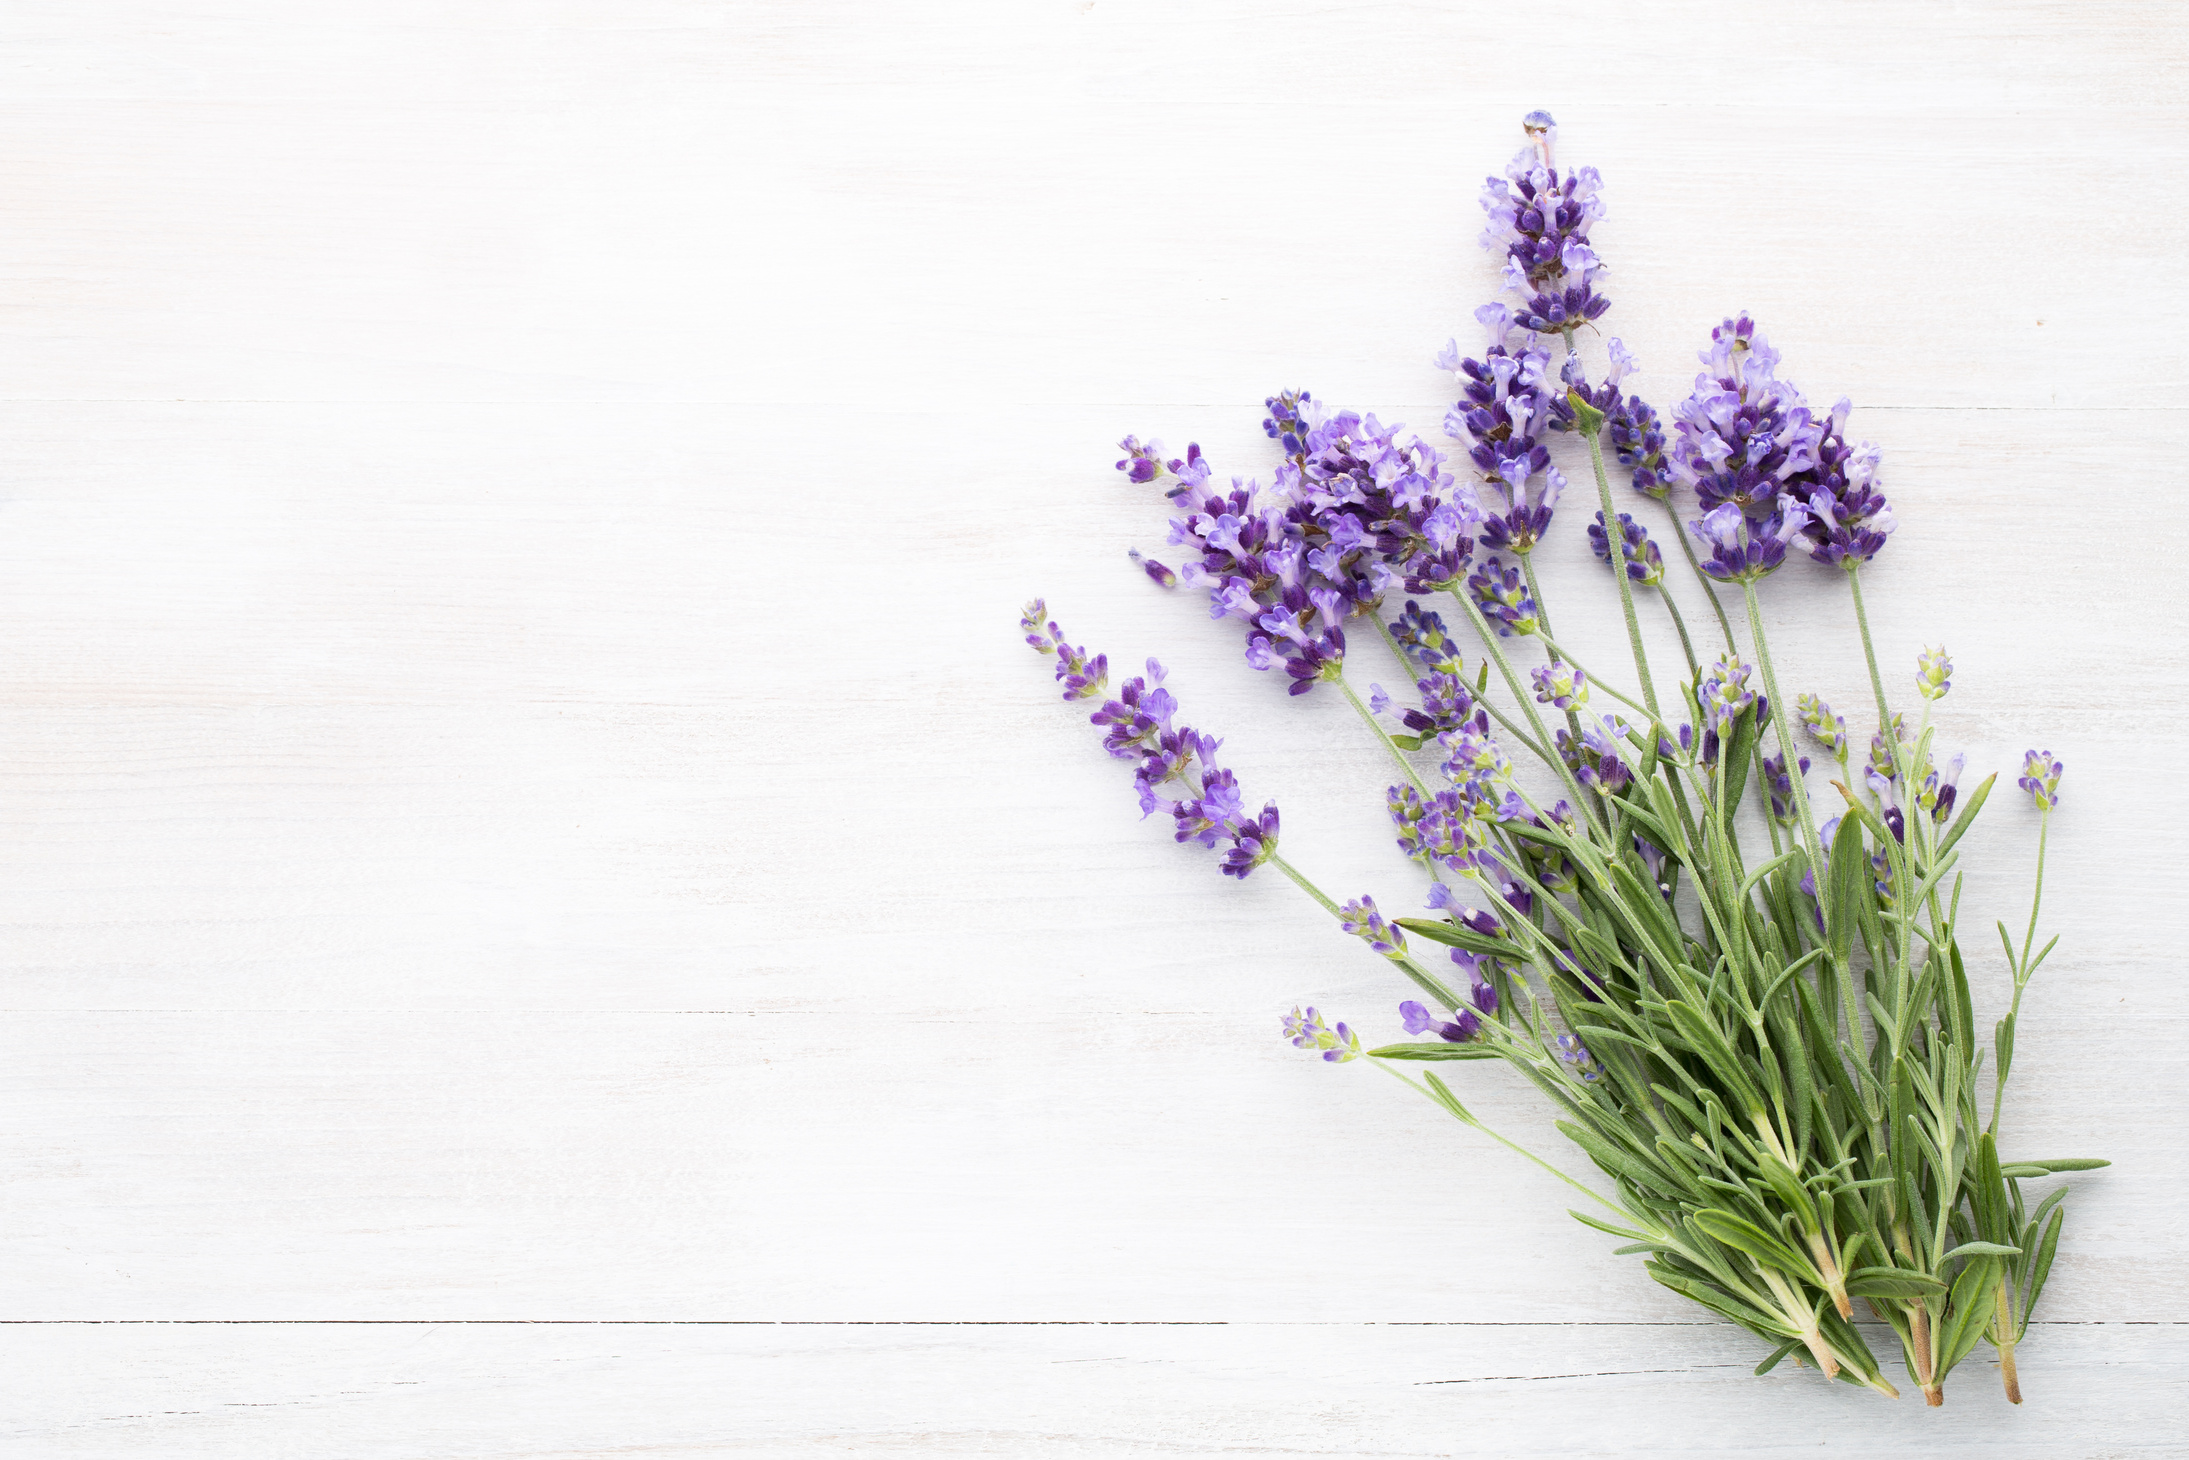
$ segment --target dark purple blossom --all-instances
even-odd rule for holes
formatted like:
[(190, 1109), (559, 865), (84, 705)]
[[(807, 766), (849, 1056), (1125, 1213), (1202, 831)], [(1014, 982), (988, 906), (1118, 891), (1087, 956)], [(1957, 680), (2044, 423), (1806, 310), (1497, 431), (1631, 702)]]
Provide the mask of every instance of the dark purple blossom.
[(1143, 556), (1136, 548), (1128, 551), (1129, 558), (1140, 567), (1149, 579), (1160, 587), (1170, 589), (1177, 587), (1179, 580), (1177, 573), (1160, 561)]
[[(1797, 819), (1794, 798), (1793, 777), (1788, 774), (1784, 755), (1763, 757), (1761, 761), (1762, 776), (1770, 804), (1770, 814), (1782, 823), (1790, 824)], [(1800, 773), (1806, 773), (1810, 766), (1808, 757), (1800, 757), (1797, 762)]]
[[(1621, 546), (1629, 579), (1640, 586), (1655, 586), (1663, 581), (1664, 567), (1661, 552), (1644, 528), (1628, 513), (1618, 513), (1617, 518), (1620, 525)], [(1605, 529), (1603, 513), (1598, 512), (1586, 531), (1596, 556), (1609, 566), (1612, 561), (1611, 545)]]
[(1582, 722), (1581, 735), (1577, 741), (1567, 728), (1556, 731), (1556, 749), (1578, 781), (1607, 796), (1617, 795), (1633, 783), (1634, 774), (1625, 757), (1631, 752), (1627, 741), (1628, 729), (1616, 716), (1606, 715)]
[[(1145, 676), (1136, 676), (1090, 715), (1090, 722), (1104, 730), (1104, 745), (1114, 757), (1135, 762), (1134, 780), (1143, 817), (1162, 810), (1173, 817), (1175, 840), (1224, 849), (1220, 871), (1242, 879), (1275, 855), (1279, 825), (1278, 808), (1269, 803), (1258, 816), (1246, 811), (1233, 771), (1215, 764), (1220, 741), (1176, 720), (1178, 701), (1164, 685), (1165, 668), (1151, 657)], [(1053, 622), (1041, 627), (1042, 604), (1030, 603), (1020, 623), (1032, 648), (1084, 666), (1107, 663), (1104, 655), (1089, 662), (1082, 651), (1063, 644), (1061, 630)], [(1067, 698), (1085, 697), (1067, 690)]]
[(1593, 286), (1602, 267), (1588, 242), (1588, 228), (1603, 215), (1600, 178), (1593, 167), (1560, 173), (1553, 160), (1555, 128), (1540, 111), (1523, 122), (1530, 142), (1507, 166), (1504, 178), (1487, 178), (1480, 202), (1488, 220), (1481, 240), (1485, 248), (1505, 252), (1505, 283), (1524, 300), (1516, 313), (1526, 328), (1559, 332), (1600, 316), (1610, 304)]
[(1771, 702), (1748, 685), (1753, 668), (1731, 654), (1720, 657), (1694, 689), (1704, 735), (1700, 760), (1707, 765), (1716, 763), (1720, 742), (1730, 737), (1740, 714), (1753, 710), (1758, 731), (1769, 724)]
[(1476, 1038), (1480, 1028), (1480, 1019), (1474, 1011), (1462, 1009), (1449, 1021), (1443, 1020), (1431, 1013), (1427, 1007), (1418, 1001), (1405, 1001), (1398, 1006), (1406, 1033), (1419, 1035), (1433, 1032), (1446, 1042), (1463, 1043)]
[(1791, 383), (1778, 380), (1774, 373), (1780, 357), (1745, 314), (1712, 330), (1712, 346), (1699, 357), (1707, 369), (1697, 377), (1694, 392), (1675, 410), (1675, 432), (1666, 460), (1673, 478), (1694, 488), (1705, 511), (1727, 504), (1759, 518), (1774, 511), (1785, 494), (1801, 494), (1827, 430)]
[(1852, 406), (1844, 397), (1833, 409), (1817, 449), (1817, 464), (1795, 488), (1812, 513), (1803, 533), (1815, 561), (1853, 566), (1875, 557), (1897, 525), (1890, 508), (1877, 483), (1882, 452), (1871, 442), (1849, 449), (1841, 433)]
[(1468, 579), (1466, 586), (1473, 601), (1501, 636), (1534, 634), (1539, 624), (1538, 608), (1528, 590), (1521, 568), (1503, 566), (1498, 558), (1493, 556), (1480, 565)]
[(1588, 701), (1589, 693), (1586, 675), (1579, 666), (1563, 661), (1555, 661), (1535, 668), (1531, 671), (1537, 702), (1551, 705), (1558, 710), (1569, 710)]
[(1722, 581), (1754, 581), (1768, 575), (1784, 563), (1789, 541), (1799, 532), (1808, 515), (1790, 494), (1779, 499), (1778, 510), (1761, 519), (1744, 516), (1741, 508), (1729, 502), (1714, 508), (1689, 526), (1695, 538), (1711, 551), (1699, 564), (1705, 574)]
[(1461, 656), (1458, 641), (1453, 638), (1437, 612), (1422, 609), (1409, 599), (1398, 619), (1390, 622), (1389, 628), (1396, 643), (1426, 669), (1457, 675), (1461, 669)]
[(1041, 654), (1056, 656), (1055, 677), (1064, 687), (1062, 697), (1068, 701), (1091, 698), (1101, 693), (1107, 684), (1107, 655), (1088, 656), (1083, 649), (1069, 645), (1059, 624), (1052, 620), (1047, 621), (1043, 600), (1037, 599), (1026, 605), (1019, 622), (1027, 644)]

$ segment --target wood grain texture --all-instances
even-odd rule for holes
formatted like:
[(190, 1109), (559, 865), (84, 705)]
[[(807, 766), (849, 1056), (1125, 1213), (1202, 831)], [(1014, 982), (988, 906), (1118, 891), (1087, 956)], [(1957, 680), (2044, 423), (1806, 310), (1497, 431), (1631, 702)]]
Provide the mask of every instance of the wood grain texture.
[[(13, 1381), (0, 1436), (19, 1455), (1634, 1454), (2189, 1455), (2189, 1268), (2176, 1243), (2189, 1158), (2172, 1095), (2188, 1081), (2184, 795), (2166, 766), (2189, 700), (2174, 467), (2189, 371), (2188, 33), (2179, 4), (1487, 5), (678, 3), (115, 4), (0, 14), (0, 544), (0, 1348)], [(1200, 440), (1223, 471), (1267, 471), (1259, 401), (1290, 384), (1434, 431), (1448, 393), (1428, 357), (1494, 289), (1472, 195), (1535, 105), (1608, 180), (1612, 315), (1655, 398), (1677, 397), (1710, 324), (1752, 307), (1812, 397), (1853, 396), (1905, 526), (1869, 581), (1887, 660), (1944, 638), (1960, 668), (1938, 724), (1979, 776), (2049, 744), (2071, 767), (2047, 882), (2057, 953), (2023, 1018), (2008, 1154), (2111, 1156), (2078, 1190), (2014, 1411), (1975, 1360), (1932, 1414), (1778, 1370), (1566, 1219), (1559, 1185), (1366, 1072), (1301, 1060), (1273, 1031), (1295, 1001), (1382, 1029), (1400, 992), (1283, 884), (1231, 884), (1153, 826), (1010, 627), (1034, 592), (1122, 666), (1158, 652), (1251, 791), (1283, 802), (1288, 854), (1332, 888), (1416, 896), (1375, 811), (1385, 772), (1338, 704), (1289, 702), (1190, 601), (1156, 593), (1122, 556), (1161, 543), (1161, 504), (1108, 469), (1121, 433)], [(1768, 622), (1789, 680), (1852, 701), (1864, 688), (1837, 584), (1797, 567), (1770, 582)], [(1592, 664), (1624, 654), (1609, 591), (1568, 520), (1540, 563), (1564, 638)], [(1978, 922), (2025, 905), (2032, 820), (2003, 796), (1965, 846)], [(1567, 1160), (1543, 1112), (1501, 1072), (1467, 1069), (1472, 1102), (1498, 1129)], [(1998, 1009), (2004, 965), (1975, 943), (1979, 1004)]]

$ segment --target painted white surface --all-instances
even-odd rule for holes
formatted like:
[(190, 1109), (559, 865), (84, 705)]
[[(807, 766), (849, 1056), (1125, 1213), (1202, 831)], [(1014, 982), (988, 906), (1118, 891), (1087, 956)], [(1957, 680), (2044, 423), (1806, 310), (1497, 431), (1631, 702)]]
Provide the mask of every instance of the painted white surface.
[[(13, 5), (0, 18), (0, 848), (0, 1293), (10, 1455), (1755, 1454), (2189, 1455), (2189, 1268), (2178, 1251), (2188, 1010), (2178, 725), (2189, 701), (2176, 531), (2189, 243), (2182, 8), (2169, 4), (1439, 6), (626, 4)], [(1224, 470), (1267, 470), (1259, 399), (1291, 383), (1434, 430), (1448, 392), (1427, 357), (1492, 289), (1472, 194), (1538, 104), (1609, 182), (1613, 315), (1662, 404), (1720, 314), (1753, 307), (1812, 397), (1853, 394), (1905, 522), (1871, 593), (1888, 660), (1943, 637), (1961, 667), (1940, 723), (1979, 775), (2048, 744), (2070, 763), (2047, 903), (2063, 942), (2024, 1020), (2009, 1153), (2114, 1157), (2079, 1185), (2014, 1412), (1973, 1360), (1938, 1413), (1747, 1366), (1759, 1355), (1565, 1218), (1559, 1188), (1364, 1070), (1309, 1062), (1273, 1037), (1293, 1001), (1392, 1026), (1393, 981), (1276, 879), (1233, 885), (1152, 825), (1011, 628), (1031, 592), (1123, 666), (1158, 651), (1251, 790), (1283, 801), (1288, 855), (1337, 888), (1410, 896), (1375, 805), (1384, 774), (1337, 702), (1289, 703), (1190, 602), (1155, 593), (1122, 556), (1160, 541), (1160, 501), (1109, 471), (1118, 434), (1201, 440)], [(1837, 698), (1861, 691), (1837, 585), (1798, 566), (1768, 585), (1786, 673)], [(1564, 636), (1593, 661), (1619, 657), (1617, 614), (1569, 514), (1543, 563)], [(1975, 905), (2011, 920), (2025, 891), (2032, 820), (2003, 796), (1969, 844)], [(1514, 1084), (1468, 1066), (1476, 1106), (1501, 1129), (1568, 1158)]]

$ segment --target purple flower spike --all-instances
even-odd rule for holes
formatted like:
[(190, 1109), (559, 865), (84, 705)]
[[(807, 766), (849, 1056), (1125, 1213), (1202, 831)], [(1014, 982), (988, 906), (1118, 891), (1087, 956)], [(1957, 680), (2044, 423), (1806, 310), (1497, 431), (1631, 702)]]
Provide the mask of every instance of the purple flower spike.
[[(1784, 756), (1764, 756), (1761, 765), (1770, 805), (1770, 814), (1781, 823), (1791, 825), (1798, 819), (1794, 802), (1793, 777), (1788, 774)], [(1807, 757), (1800, 757), (1798, 761), (1799, 773), (1806, 773), (1811, 763)], [(1950, 805), (1951, 791), (1949, 786), (1948, 799)]]
[(2053, 756), (2049, 750), (2031, 750), (2026, 753), (2023, 774), (2017, 783), (2020, 788), (2030, 793), (2037, 810), (2048, 812), (2059, 804), (2058, 784), (2064, 772), (2064, 764)]
[[(1660, 550), (1641, 525), (1626, 513), (1618, 513), (1627, 576), (1638, 586), (1656, 586), (1664, 580), (1664, 564)], [(1589, 540), (1597, 558), (1609, 566), (1612, 562), (1611, 545), (1604, 526), (1603, 514), (1599, 511), (1587, 529)]]
[(1052, 620), (1047, 626), (1047, 632), (1054, 642), (1057, 661), (1054, 678), (1064, 686), (1062, 696), (1067, 701), (1088, 699), (1101, 694), (1106, 687), (1108, 662), (1106, 655), (1099, 654), (1089, 657), (1083, 648), (1072, 646), (1065, 642), (1061, 626)]
[(1346, 903), (1339, 912), (1343, 930), (1362, 939), (1375, 951), (1393, 959), (1404, 958), (1406, 945), (1403, 931), (1385, 919), (1376, 907), (1372, 897), (1364, 895), (1359, 899)]
[(1748, 681), (1753, 669), (1730, 653), (1719, 658), (1696, 687), (1695, 696), (1703, 727), (1702, 764), (1715, 764), (1721, 741), (1730, 736), (1740, 714), (1753, 708), (1758, 731), (1770, 722), (1770, 702), (1749, 686)]
[(1307, 428), (1302, 412), (1302, 406), (1313, 398), (1303, 389), (1280, 392), (1264, 401), (1269, 414), (1263, 421), (1264, 434), (1279, 442), (1288, 456), (1303, 458), (1307, 451)]
[(1473, 1039), (1479, 1031), (1480, 1019), (1472, 1010), (1459, 1010), (1452, 1021), (1441, 1020), (1419, 1001), (1405, 1001), (1398, 1006), (1406, 1033), (1413, 1034), (1435, 1033), (1446, 1042), (1463, 1043)]
[(1340, 1063), (1349, 1061), (1363, 1054), (1357, 1035), (1342, 1022), (1333, 1027), (1326, 1025), (1318, 1010), (1311, 1006), (1303, 1010), (1297, 1007), (1282, 1020), (1283, 1036), (1297, 1048), (1320, 1052), (1326, 1062)]
[(1467, 588), (1476, 605), (1501, 636), (1532, 635), (1539, 626), (1538, 610), (1519, 567), (1506, 567), (1494, 556), (1485, 561), (1467, 580)]
[(1926, 649), (1918, 655), (1918, 692), (1926, 699), (1940, 699), (1950, 690), (1951, 662), (1942, 646), (1934, 649)]
[(1888, 503), (1876, 483), (1882, 454), (1872, 442), (1850, 450), (1840, 433), (1853, 405), (1844, 398), (1835, 406), (1817, 449), (1817, 465), (1804, 475), (1813, 479), (1812, 484), (1795, 489), (1810, 505), (1812, 516), (1804, 531), (1813, 558), (1824, 564), (1838, 563), (1851, 568), (1876, 556), (1897, 525)]
[(1628, 727), (1615, 716), (1607, 715), (1583, 724), (1581, 739), (1577, 744), (1567, 730), (1557, 731), (1557, 748), (1578, 781), (1608, 796), (1617, 795), (1632, 783), (1633, 773), (1623, 757), (1629, 749), (1627, 742)]
[(1956, 753), (1943, 768), (1929, 770), (1916, 796), (1917, 805), (1930, 812), (1936, 823), (1943, 824), (1949, 820), (1957, 798), (1957, 781), (1966, 764), (1966, 755)]
[(1561, 661), (1536, 667), (1531, 672), (1538, 702), (1551, 705), (1560, 710), (1568, 710), (1587, 702), (1589, 693), (1586, 676), (1579, 666)]
[[(1242, 879), (1275, 856), (1280, 820), (1275, 804), (1266, 805), (1258, 816), (1247, 813), (1233, 772), (1215, 763), (1221, 741), (1176, 721), (1178, 702), (1163, 684), (1165, 670), (1157, 660), (1149, 659), (1145, 677), (1136, 676), (1090, 715), (1090, 722), (1105, 730), (1104, 745), (1114, 757), (1135, 762), (1134, 780), (1143, 817), (1162, 810), (1173, 817), (1175, 840), (1224, 849), (1220, 871)], [(1075, 665), (1074, 678), (1089, 679), (1092, 687), (1077, 695), (1068, 687), (1066, 698), (1079, 698), (1098, 691), (1106, 671), (1106, 655), (1088, 660), (1083, 651), (1064, 644), (1061, 629), (1053, 622), (1029, 633), (1029, 642), (1051, 642), (1059, 658), (1059, 677)], [(1039, 602), (1029, 605), (1021, 624), (1039, 623)]]
[(1525, 301), (1515, 312), (1519, 324), (1531, 330), (1556, 331), (1599, 317), (1610, 305), (1594, 290), (1593, 279), (1602, 268), (1587, 240), (1589, 227), (1604, 214), (1601, 179), (1592, 167), (1561, 173), (1552, 162), (1554, 130), (1547, 113), (1535, 112), (1522, 123), (1530, 141), (1506, 167), (1504, 178), (1487, 178), (1480, 202), (1488, 221), (1481, 240), (1484, 247), (1505, 252), (1507, 286), (1518, 290)]
[(1400, 617), (1389, 624), (1394, 640), (1429, 671), (1459, 674), (1461, 667), (1459, 642), (1452, 637), (1437, 612), (1422, 610), (1415, 602), (1408, 600)]
[(1603, 1071), (1593, 1055), (1576, 1035), (1562, 1033), (1554, 1040), (1553, 1051), (1557, 1059), (1568, 1067), (1576, 1077), (1586, 1083), (1595, 1083), (1601, 1079)]
[(1049, 655), (1056, 653), (1056, 644), (1046, 631), (1047, 610), (1043, 600), (1038, 598), (1029, 602), (1023, 610), (1020, 625), (1026, 643), (1038, 653)]
[(1797, 697), (1797, 709), (1800, 721), (1814, 739), (1844, 764), (1847, 758), (1849, 742), (1845, 718), (1834, 713), (1830, 705), (1814, 694), (1804, 694)]
[(1712, 551), (1699, 565), (1704, 573), (1721, 581), (1754, 581), (1768, 575), (1784, 563), (1788, 544), (1806, 521), (1807, 513), (1790, 494), (1779, 497), (1776, 511), (1762, 520), (1752, 520), (1731, 502), (1716, 507), (1688, 526), (1695, 537)]

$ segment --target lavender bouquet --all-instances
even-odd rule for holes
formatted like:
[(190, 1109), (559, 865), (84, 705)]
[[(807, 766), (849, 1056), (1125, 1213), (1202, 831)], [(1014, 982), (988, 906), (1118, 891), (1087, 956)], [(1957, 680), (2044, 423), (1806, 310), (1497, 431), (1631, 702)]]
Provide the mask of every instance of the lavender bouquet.
[[(1713, 329), (1692, 393), (1664, 419), (1620, 384), (1635, 362), (1617, 338), (1592, 385), (1578, 343), (1609, 308), (1589, 232), (1605, 213), (1596, 169), (1560, 170), (1549, 115), (1525, 118), (1526, 145), (1481, 197), (1513, 302), (1484, 305), (1480, 350), (1441, 352), (1462, 393), (1443, 423), (1456, 454), (1296, 390), (1270, 398), (1264, 428), (1284, 454), (1271, 480), (1216, 485), (1198, 445), (1176, 458), (1127, 436), (1120, 471), (1166, 492), (1179, 568), (1141, 559), (1156, 584), (1206, 590), (1212, 618), (1240, 625), (1249, 666), (1286, 673), (1294, 696), (1330, 687), (1347, 700), (1398, 771), (1386, 803), (1400, 849), (1430, 872), (1427, 918), (1390, 917), (1367, 895), (1339, 903), (1280, 854), (1276, 805), (1252, 811), (1215, 738), (1187, 724), (1156, 660), (1107, 698), (1108, 659), (1072, 645), (1038, 599), (1023, 614), (1026, 642), (1051, 657), (1066, 700), (1092, 700), (1110, 754), (1133, 763), (1142, 813), (1171, 816), (1177, 840), (1218, 850), (1228, 876), (1274, 867), (1414, 986), (1397, 1011), (1411, 1040), (1365, 1049), (1357, 1031), (1307, 1007), (1284, 1020), (1286, 1037), (1335, 1064), (1366, 1057), (1492, 1138), (1445, 1078), (1413, 1064), (1501, 1058), (1536, 1087), (1613, 1188), (1611, 1198), (1513, 1146), (1583, 1192), (1595, 1209), (1570, 1214), (1642, 1256), (1654, 1280), (1737, 1323), (1771, 1346), (1759, 1375), (1790, 1354), (1827, 1375), (1898, 1395), (1852, 1320), (1858, 1300), (1891, 1329), (1928, 1404), (1980, 1342), (1994, 1347), (2007, 1396), (2019, 1403), (2014, 1354), (2050, 1271), (2064, 1218), (2058, 1188), (2030, 1207), (2023, 1184), (2105, 1162), (2001, 1157), (1999, 1120), (2022, 994), (2054, 944), (2034, 949), (2046, 833), (2063, 766), (2032, 749), (2018, 783), (2038, 810), (2036, 891), (2019, 945), (2002, 922), (2013, 1002), (1982, 1040), (1959, 939), (1959, 843), (1997, 779), (1960, 794), (1964, 757), (1935, 755), (1930, 710), (1952, 683), (1943, 649), (1919, 656), (1915, 723), (1891, 707), (1863, 608), (1862, 572), (1894, 532), (1875, 445), (1847, 443), (1848, 400), (1819, 412), (1779, 372), (1780, 358), (1745, 315)], [(1868, 746), (1815, 695), (1785, 699), (1757, 603), (1760, 583), (1800, 553), (1845, 576), (1876, 705)], [(1551, 449), (1561, 435), (1586, 448), (1599, 506), (1587, 535), (1615, 584), (1633, 658), (1632, 692), (1585, 668), (1555, 636), (1531, 558), (1568, 486)], [(1637, 516), (1615, 510), (1608, 454), (1637, 494), (1656, 502), (1713, 618), (1692, 633), (1671, 589), (1680, 572)], [(1642, 613), (1668, 615), (1684, 659), (1661, 687), (1643, 644)], [(1408, 672), (1410, 702), (1357, 678), (1364, 633)], [(1803, 737), (1825, 758), (1826, 789), (1811, 788)]]

